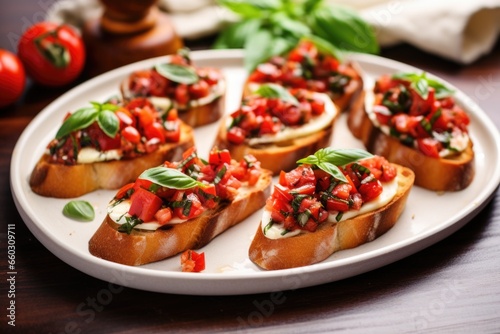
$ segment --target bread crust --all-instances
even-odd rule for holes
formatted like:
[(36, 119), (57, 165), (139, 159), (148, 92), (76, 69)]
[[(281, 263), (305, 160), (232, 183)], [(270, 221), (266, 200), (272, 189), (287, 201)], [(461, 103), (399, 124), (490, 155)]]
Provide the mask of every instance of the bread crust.
[(452, 156), (448, 158), (435, 158), (427, 156), (415, 149), (402, 144), (398, 139), (387, 135), (374, 125), (370, 119), (364, 105), (359, 108), (352, 109), (348, 116), (347, 125), (354, 136), (362, 141), (368, 151), (374, 154), (383, 156), (391, 162), (405, 166), (413, 170), (415, 174), (415, 185), (434, 191), (459, 191), (469, 186), (473, 179), (475, 174), (474, 153), (471, 139), (467, 148), (460, 154)]
[(257, 160), (261, 162), (261, 167), (272, 171), (274, 175), (279, 174), (281, 170), (288, 171), (296, 167), (296, 161), (302, 158), (315, 153), (319, 149), (330, 145), (333, 133), (333, 127), (336, 117), (320, 131), (309, 135), (281, 142), (269, 144), (263, 144), (255, 146), (250, 146), (247, 144), (242, 144), (238, 145), (230, 143), (227, 139), (226, 119), (224, 118), (220, 126), (213, 146), (222, 149), (228, 149), (235, 160), (241, 160), (245, 155), (250, 154), (256, 157)]
[(255, 186), (241, 189), (238, 195), (231, 203), (219, 206), (212, 210), (205, 211), (201, 216), (183, 223), (168, 225), (168, 229), (159, 229), (155, 231), (145, 231), (133, 230), (130, 235), (117, 231), (118, 225), (107, 216), (89, 242), (89, 250), (92, 255), (117, 263), (135, 266), (158, 261), (175, 255), (188, 249), (198, 249), (204, 246), (217, 236), (229, 228), (237, 224), (264, 206), (266, 198), (270, 195), (271, 172), (263, 169), (260, 179)]
[(169, 143), (161, 145), (159, 149), (143, 156), (132, 159), (98, 162), (86, 164), (66, 165), (51, 162), (49, 154), (44, 154), (35, 166), (30, 177), (29, 183), (32, 190), (36, 193), (43, 196), (61, 198), (74, 198), (99, 189), (117, 189), (126, 184), (134, 181), (145, 169), (160, 165), (167, 160), (176, 160), (181, 158), (183, 152), (194, 145), (194, 133), (193, 129), (185, 124), (181, 123), (181, 137), (178, 143)]
[(368, 242), (372, 241), (385, 233), (394, 226), (404, 209), (414, 180), (414, 173), (408, 168), (397, 165), (398, 177), (398, 189), (394, 198), (386, 205), (374, 211), (366, 213), (338, 223), (324, 223), (315, 232), (300, 234), (289, 238), (269, 239), (264, 235), (260, 223), (249, 249), (249, 258), (262, 269), (273, 270), (285, 269), (309, 265), (322, 261), (335, 252), (346, 249), (353, 248)]

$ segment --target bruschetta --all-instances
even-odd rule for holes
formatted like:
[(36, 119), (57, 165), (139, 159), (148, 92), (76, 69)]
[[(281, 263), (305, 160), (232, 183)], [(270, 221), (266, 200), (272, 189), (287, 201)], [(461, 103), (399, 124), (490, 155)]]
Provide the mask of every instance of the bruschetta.
[(340, 112), (347, 111), (354, 107), (363, 103), (362, 95), (363, 87), (363, 81), (360, 68), (355, 62), (341, 62), (330, 45), (323, 45), (311, 40), (304, 39), (293, 49), (285, 55), (272, 57), (266, 62), (259, 65), (249, 75), (244, 88), (244, 95), (249, 95), (262, 83), (275, 83), (290, 88), (300, 88), (327, 94), (333, 101)]
[(275, 84), (263, 84), (251, 95), (246, 97), (243, 101), (240, 108), (222, 120), (214, 145), (216, 147), (228, 149), (234, 158), (240, 159), (247, 154), (255, 156), (261, 163), (263, 168), (271, 170), (274, 174), (294, 168), (296, 159), (315, 153), (318, 149), (330, 145), (333, 130), (333, 126), (338, 114), (337, 109), (326, 94), (318, 93), (300, 89), (294, 89), (288, 90)]
[(39, 195), (60, 198), (78, 197), (98, 189), (116, 189), (136, 179), (145, 169), (159, 165), (167, 159), (179, 159), (183, 152), (194, 145), (194, 136), (193, 129), (179, 120), (175, 109), (171, 109), (168, 113), (160, 114), (149, 101), (142, 98), (138, 98), (121, 105), (92, 103), (91, 107), (85, 107), (67, 115), (55, 137), (48, 145), (47, 149), (35, 166), (30, 176), (29, 183), (32, 190)]
[(416, 174), (415, 185), (434, 191), (457, 191), (466, 188), (472, 182), (475, 173), (473, 143), (468, 133), (469, 117), (462, 107), (453, 99), (453, 91), (440, 82), (422, 73), (396, 73), (398, 74), (381, 76), (376, 82), (373, 91), (366, 92), (365, 106), (351, 111), (348, 117), (348, 126), (355, 137), (359, 138), (370, 152), (386, 157), (390, 161), (411, 168)]
[(219, 69), (206, 67), (195, 67), (192, 62), (187, 49), (181, 49), (178, 54), (167, 56), (165, 61), (152, 68), (136, 71), (123, 81), (120, 88), (122, 96), (126, 101), (137, 97), (147, 97), (157, 108), (167, 111), (172, 108), (178, 111), (180, 119), (190, 126), (195, 127), (212, 123), (220, 119), (224, 112), (226, 83), (223, 74)]
[(414, 180), (414, 174), (410, 169), (389, 163), (383, 157), (373, 156), (362, 150), (336, 150), (326, 148), (319, 151), (314, 155), (298, 161), (299, 167), (287, 173), (282, 172), (271, 196), (266, 202), (261, 221), (249, 249), (249, 258), (262, 269), (272, 270), (293, 268), (313, 264), (324, 260), (337, 251), (352, 248), (371, 241), (385, 233), (395, 224), (403, 211)]
[(260, 167), (260, 163), (252, 156), (247, 156), (239, 162), (233, 160), (227, 150), (212, 150), (207, 161), (200, 159), (194, 148), (185, 152), (182, 160), (178, 162), (166, 162), (162, 165), (145, 171), (136, 181), (123, 187), (109, 203), (107, 217), (89, 241), (89, 250), (94, 256), (117, 263), (135, 266), (157, 261), (170, 257), (187, 250), (201, 248), (222, 232), (240, 222), (263, 206), (270, 192), (271, 173)]

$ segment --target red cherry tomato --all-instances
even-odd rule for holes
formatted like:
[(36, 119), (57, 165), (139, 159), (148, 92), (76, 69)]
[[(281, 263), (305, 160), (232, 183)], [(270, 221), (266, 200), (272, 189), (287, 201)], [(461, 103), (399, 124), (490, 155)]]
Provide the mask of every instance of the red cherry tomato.
[(73, 81), (78, 77), (82, 70), (85, 62), (85, 50), (83, 42), (80, 36), (70, 27), (66, 25), (60, 25), (50, 22), (40, 22), (27, 29), (21, 38), (18, 47), (18, 54), (25, 67), (28, 74), (35, 81), (43, 85), (50, 86), (61, 86), (69, 83)]
[(0, 107), (6, 106), (16, 101), (21, 95), (24, 89), (25, 81), (25, 73), (23, 65), (17, 56), (6, 50), (0, 49)]

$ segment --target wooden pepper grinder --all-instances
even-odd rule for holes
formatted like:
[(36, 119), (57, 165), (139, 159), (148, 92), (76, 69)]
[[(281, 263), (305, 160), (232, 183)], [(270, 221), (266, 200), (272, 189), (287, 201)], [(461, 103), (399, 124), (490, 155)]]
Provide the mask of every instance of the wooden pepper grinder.
[(160, 12), (156, 4), (158, 0), (100, 0), (104, 7), (104, 12), (102, 17), (87, 21), (83, 27), (82, 34), (87, 50), (87, 63), (88, 73), (93, 76), (129, 63), (153, 57), (174, 53), (184, 45), (181, 38), (177, 35), (171, 22), (165, 13)]

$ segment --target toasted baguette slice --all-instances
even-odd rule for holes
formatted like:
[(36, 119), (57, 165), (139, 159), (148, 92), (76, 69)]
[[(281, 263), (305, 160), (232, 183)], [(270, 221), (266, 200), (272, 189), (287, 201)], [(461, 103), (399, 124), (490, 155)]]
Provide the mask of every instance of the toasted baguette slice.
[(260, 267), (267, 270), (285, 269), (309, 265), (325, 260), (334, 252), (355, 247), (371, 241), (382, 235), (395, 225), (404, 208), (414, 180), (414, 174), (410, 169), (397, 165), (398, 183), (397, 193), (389, 203), (379, 209), (336, 223), (324, 223), (314, 232), (300, 234), (289, 238), (269, 239), (263, 233), (260, 224), (249, 249), (249, 258)]
[(469, 186), (473, 179), (475, 174), (473, 143), (470, 140), (468, 147), (460, 154), (452, 156), (448, 158), (435, 158), (427, 156), (417, 150), (403, 144), (396, 138), (387, 135), (373, 124), (363, 106), (359, 108), (352, 109), (348, 116), (348, 126), (354, 136), (362, 141), (368, 151), (374, 154), (383, 156), (391, 162), (405, 166), (413, 170), (415, 174), (415, 185), (434, 191), (459, 191)]
[[(193, 127), (197, 127), (215, 122), (223, 116), (225, 108), (225, 101), (226, 83), (221, 73), (220, 75), (222, 79), (208, 96), (197, 100), (193, 100), (188, 103), (188, 105), (179, 105), (175, 103), (168, 97), (156, 97), (150, 96), (148, 98), (155, 107), (161, 110), (167, 110), (173, 107), (177, 109), (179, 118), (187, 124)], [(130, 77), (121, 82), (120, 88), (121, 94), (125, 101), (138, 97), (132, 94), (129, 89)]]
[[(364, 86), (360, 66), (355, 62), (350, 62), (345, 65), (345, 67), (350, 69), (351, 72), (355, 74), (345, 89), (344, 93), (340, 95), (327, 92), (326, 93), (330, 98), (340, 112), (348, 112), (352, 109), (363, 105), (364, 102), (363, 97), (363, 88)], [(243, 98), (251, 95), (262, 83), (251, 82), (247, 80), (244, 85), (243, 92)]]
[(227, 140), (227, 132), (224, 123), (220, 127), (213, 146), (222, 149), (227, 149), (231, 152), (231, 156), (238, 160), (242, 159), (245, 155), (250, 154), (256, 157), (261, 163), (262, 168), (268, 169), (272, 171), (273, 175), (279, 174), (281, 170), (288, 171), (296, 167), (296, 161), (315, 152), (319, 149), (327, 146), (330, 144), (333, 132), (333, 128), (334, 120), (323, 129), (313, 134), (286, 141), (269, 144), (252, 146), (245, 144), (236, 145), (231, 143)]
[(206, 211), (200, 216), (182, 223), (169, 225), (164, 229), (159, 229), (155, 231), (146, 231), (132, 230), (131, 235), (117, 231), (118, 225), (108, 215), (88, 243), (90, 254), (104, 259), (122, 264), (135, 266), (162, 260), (189, 249), (198, 249), (204, 246), (217, 236), (229, 228), (237, 224), (262, 207), (270, 193), (271, 173), (263, 169), (260, 178), (255, 186), (241, 188), (235, 199), (231, 202)]
[(43, 155), (34, 168), (30, 177), (29, 183), (32, 190), (39, 195), (60, 198), (69, 198), (78, 197), (90, 192), (100, 189), (117, 189), (127, 183), (134, 181), (144, 170), (161, 164), (166, 160), (172, 160), (179, 159), (184, 151), (190, 147), (194, 146), (194, 133), (193, 129), (185, 124), (181, 123), (181, 137), (179, 142), (163, 144), (159, 149), (153, 152), (137, 158), (125, 160), (119, 160), (72, 165), (66, 165), (50, 162), (50, 157), (46, 154)]
[(314, 154), (318, 149), (329, 146), (332, 138), (334, 124), (339, 114), (334, 104), (331, 102), (326, 94), (313, 93), (325, 102), (325, 113), (331, 114), (331, 120), (319, 126), (319, 130), (311, 133), (297, 133), (297, 136), (281, 140), (265, 142), (259, 142), (253, 143), (250, 139), (241, 144), (234, 144), (228, 141), (227, 136), (227, 132), (228, 116), (222, 120), (213, 146), (222, 149), (228, 149), (234, 159), (239, 160), (243, 158), (246, 154), (250, 154), (256, 157), (261, 163), (262, 168), (268, 169), (272, 171), (274, 175), (278, 174), (281, 170), (288, 171), (296, 167), (296, 161), (311, 154)]

